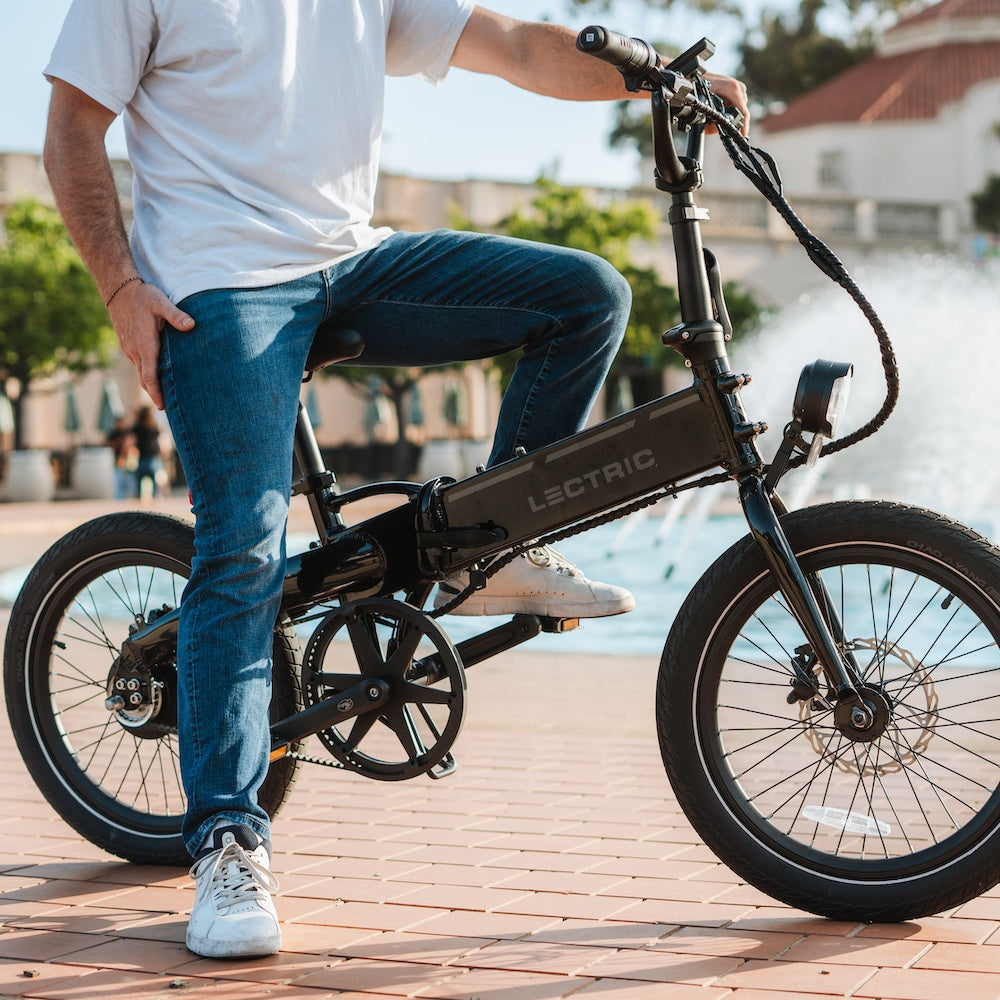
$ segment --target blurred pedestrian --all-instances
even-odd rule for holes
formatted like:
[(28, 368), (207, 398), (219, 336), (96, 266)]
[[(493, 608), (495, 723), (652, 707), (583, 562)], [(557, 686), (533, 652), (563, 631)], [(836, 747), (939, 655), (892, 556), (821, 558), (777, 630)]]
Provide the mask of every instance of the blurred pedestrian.
[(127, 417), (123, 415), (115, 418), (114, 428), (107, 435), (107, 445), (111, 448), (114, 458), (114, 499), (124, 499), (135, 495), (135, 468), (137, 457), (137, 452), (133, 428)]
[(147, 405), (139, 408), (132, 431), (137, 457), (135, 472), (136, 495), (142, 498), (159, 496), (165, 470), (163, 460), (162, 434), (154, 413), (153, 407)]

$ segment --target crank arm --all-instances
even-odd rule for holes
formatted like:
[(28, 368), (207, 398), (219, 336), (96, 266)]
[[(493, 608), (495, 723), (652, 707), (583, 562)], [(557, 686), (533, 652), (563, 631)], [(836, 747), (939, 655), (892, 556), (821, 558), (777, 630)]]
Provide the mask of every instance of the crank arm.
[[(289, 743), (298, 741), (329, 727), (346, 721), (359, 715), (379, 709), (389, 700), (393, 688), (385, 681), (378, 678), (368, 678), (333, 696), (324, 699), (298, 713), (274, 723), (270, 729), (272, 742)], [(272, 748), (272, 761), (276, 751)]]
[[(456, 644), (456, 650), (464, 667), (481, 662), (537, 636), (543, 629), (543, 621), (536, 615), (517, 614), (507, 623)], [(414, 662), (406, 677), (408, 681), (428, 686), (440, 681), (446, 674), (439, 654), (435, 653)]]

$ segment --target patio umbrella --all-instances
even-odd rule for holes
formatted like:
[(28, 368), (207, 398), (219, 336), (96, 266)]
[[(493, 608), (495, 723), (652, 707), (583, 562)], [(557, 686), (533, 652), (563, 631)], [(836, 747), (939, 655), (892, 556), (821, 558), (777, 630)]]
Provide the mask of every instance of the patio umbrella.
[(14, 419), (13, 408), (10, 400), (4, 393), (0, 393), (0, 434), (8, 434), (13, 432), (14, 428)]
[(620, 376), (613, 384), (609, 409), (611, 415), (616, 415), (624, 413), (634, 408), (634, 399), (630, 380), (625, 376)]
[(117, 384), (106, 378), (103, 383), (102, 395), (98, 420), (98, 429), (106, 435), (112, 432), (115, 428), (117, 419), (124, 415), (125, 411)]
[(367, 386), (368, 401), (365, 409), (364, 418), (365, 429), (369, 440), (373, 440), (383, 428), (391, 422), (391, 415), (387, 401), (382, 391), (380, 381), (377, 376), (371, 376), (368, 381)]
[(66, 390), (64, 415), (63, 420), (63, 429), (72, 434), (79, 432), (81, 425), (75, 394), (72, 384), (68, 384)]
[(459, 427), (465, 425), (467, 418), (464, 394), (460, 385), (456, 379), (449, 379), (445, 382), (442, 407), (444, 420), (453, 427)]
[(410, 387), (409, 410), (409, 425), (416, 427), (422, 427), (425, 421), (422, 397), (417, 383), (416, 382)]

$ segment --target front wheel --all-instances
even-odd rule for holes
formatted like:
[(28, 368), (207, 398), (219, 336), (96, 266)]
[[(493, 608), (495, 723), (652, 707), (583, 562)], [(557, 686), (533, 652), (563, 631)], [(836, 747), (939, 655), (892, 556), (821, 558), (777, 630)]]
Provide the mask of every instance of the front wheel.
[[(53, 545), (30, 573), (12, 609), (4, 651), (4, 680), (8, 714), (16, 743), (34, 781), (58, 814), (81, 835), (106, 851), (137, 863), (182, 864), (190, 860), (180, 833), (186, 802), (181, 783), (177, 743), (175, 650), (163, 648), (151, 664), (129, 661), (122, 648), (131, 631), (178, 606), (194, 553), (193, 528), (185, 521), (156, 514), (130, 512), (107, 515), (81, 526)], [(299, 708), (298, 643), (290, 625), (274, 629), (271, 718), (291, 715)], [(287, 756), (272, 765), (257, 800), (271, 816), (281, 806), (294, 780), (296, 762)], [(116, 695), (126, 703), (116, 708), (108, 702)]]
[(889, 503), (841, 502), (795, 511), (780, 520), (803, 571), (825, 590), (824, 601), (845, 655), (858, 668), (859, 692), (871, 711), (872, 724), (860, 731), (840, 712), (807, 642), (753, 540), (747, 537), (728, 550), (706, 572), (682, 606), (663, 651), (657, 686), (656, 719), (662, 758), (679, 803), (707, 845), (738, 874), (764, 892), (791, 905), (838, 920), (889, 921), (912, 919), (962, 904), (1000, 882), (1000, 553), (974, 531), (925, 510)]

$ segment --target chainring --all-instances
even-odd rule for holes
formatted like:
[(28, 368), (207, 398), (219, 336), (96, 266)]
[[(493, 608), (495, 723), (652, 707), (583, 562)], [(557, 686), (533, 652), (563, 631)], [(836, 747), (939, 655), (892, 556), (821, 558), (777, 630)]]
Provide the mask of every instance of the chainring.
[(324, 617), (306, 645), (302, 669), (303, 698), (308, 706), (335, 697), (364, 679), (381, 679), (392, 688), (388, 700), (382, 707), (320, 731), (319, 738), (330, 754), (343, 766), (376, 780), (404, 780), (427, 772), (437, 777), (455, 767), (449, 752), (461, 729), (465, 708), (465, 678), (463, 664), (451, 640), (437, 623), (409, 604), (386, 598), (365, 598), (339, 606)]

